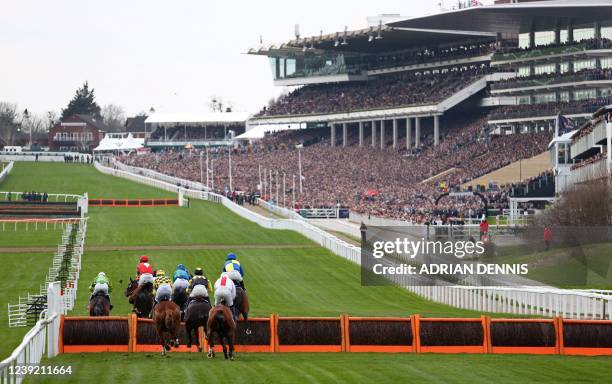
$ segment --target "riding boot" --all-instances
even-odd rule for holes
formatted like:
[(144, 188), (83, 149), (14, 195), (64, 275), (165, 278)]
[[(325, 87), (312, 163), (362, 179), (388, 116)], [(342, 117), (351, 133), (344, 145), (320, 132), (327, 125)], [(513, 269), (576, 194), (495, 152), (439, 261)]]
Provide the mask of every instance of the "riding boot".
[(110, 310), (113, 310), (114, 306), (112, 305), (110, 296), (108, 295), (106, 295), (106, 298), (109, 300)]
[(236, 306), (234, 305), (233, 304), (230, 308), (234, 322), (237, 322), (238, 318), (236, 311)]

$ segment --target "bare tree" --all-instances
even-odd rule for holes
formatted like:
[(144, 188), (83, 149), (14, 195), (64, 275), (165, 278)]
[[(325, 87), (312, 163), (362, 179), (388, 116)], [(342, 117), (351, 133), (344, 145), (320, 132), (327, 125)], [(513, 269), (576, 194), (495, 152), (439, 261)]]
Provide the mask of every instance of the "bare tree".
[(41, 132), (45, 132), (49, 130), (49, 125), (48, 116), (45, 114), (34, 114), (30, 113), (28, 119), (22, 119), (22, 133), (29, 133), (31, 129), (33, 133)]
[(0, 102), (0, 145), (6, 146), (7, 145), (13, 145), (17, 137), (19, 129), (17, 106), (15, 103), (5, 102)]
[(104, 123), (108, 126), (110, 131), (115, 132), (123, 131), (126, 118), (124, 110), (122, 107), (114, 104), (108, 104), (103, 107), (101, 112)]
[(222, 98), (217, 96), (213, 96), (210, 100), (209, 105), (210, 110), (214, 112), (232, 112), (233, 107), (231, 101), (227, 101), (222, 99)]

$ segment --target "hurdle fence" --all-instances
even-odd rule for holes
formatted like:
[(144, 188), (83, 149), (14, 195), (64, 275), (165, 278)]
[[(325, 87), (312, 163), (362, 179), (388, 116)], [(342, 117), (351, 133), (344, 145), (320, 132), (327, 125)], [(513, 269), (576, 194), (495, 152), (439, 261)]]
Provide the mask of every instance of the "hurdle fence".
[[(518, 287), (441, 285), (428, 285), (414, 276), (403, 275), (394, 283), (416, 294), (429, 300), (464, 309), (479, 311), (516, 314), (520, 315), (559, 316), (576, 319), (609, 319), (612, 308), (612, 295), (594, 292), (546, 287)], [(188, 197), (220, 203), (236, 214), (265, 228), (296, 231), (337, 255), (359, 265), (361, 264), (361, 249), (334, 236), (300, 218), (277, 219), (265, 217), (234, 203), (224, 196), (207, 191), (202, 184), (176, 178), (145, 169), (127, 166), (114, 160), (112, 169), (95, 162), (95, 167), (101, 172), (176, 193), (182, 192)], [(288, 210), (276, 207), (279, 213), (286, 214)], [(189, 190), (180, 186), (189, 186)], [(201, 187), (201, 190), (191, 189)]]
[[(345, 315), (334, 317), (286, 317), (272, 314), (268, 317), (257, 317), (249, 320), (250, 336), (245, 333), (245, 323), (239, 320), (236, 335), (236, 352), (280, 353), (303, 352), (327, 352), (436, 353), (507, 354), (591, 355), (612, 355), (612, 320), (575, 320), (558, 317), (537, 319), (503, 318), (493, 318), (484, 315), (478, 318), (426, 318), (416, 314), (404, 317), (356, 317)], [(128, 316), (90, 317), (73, 317), (61, 316), (60, 325), (59, 353), (116, 352), (161, 352), (161, 347), (152, 319), (138, 319), (134, 313)], [(178, 332), (180, 347), (171, 350), (177, 352), (198, 352), (198, 347), (207, 352), (209, 345), (200, 327), (194, 344), (188, 348), (185, 328), (182, 324)], [(216, 342), (215, 351), (222, 351)]]

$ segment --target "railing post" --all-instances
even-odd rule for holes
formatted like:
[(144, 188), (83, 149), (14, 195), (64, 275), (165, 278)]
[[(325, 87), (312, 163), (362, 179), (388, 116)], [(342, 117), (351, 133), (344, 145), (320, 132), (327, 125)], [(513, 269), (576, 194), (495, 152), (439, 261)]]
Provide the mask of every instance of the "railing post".
[(47, 292), (47, 317), (51, 319), (51, 316), (56, 315), (56, 318), (48, 325), (47, 356), (50, 358), (57, 356), (59, 352), (59, 339), (62, 335), (59, 335), (60, 327), (60, 318), (62, 314), (61, 305), (61, 283), (56, 281), (49, 284)]

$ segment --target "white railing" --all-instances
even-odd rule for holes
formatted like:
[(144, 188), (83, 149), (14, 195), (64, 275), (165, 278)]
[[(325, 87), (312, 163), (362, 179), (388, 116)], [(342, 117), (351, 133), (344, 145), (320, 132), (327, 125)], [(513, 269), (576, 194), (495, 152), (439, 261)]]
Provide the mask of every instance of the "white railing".
[(29, 292), (26, 297), (19, 296), (19, 304), (7, 304), (8, 308), (9, 327), (19, 327), (27, 325), (27, 318), (26, 311), (30, 308), (29, 304), (34, 300), (45, 295), (48, 284), (57, 280), (59, 275), (60, 270), (63, 266), (65, 253), (69, 247), (73, 250), (68, 268), (68, 275), (65, 281), (60, 301), (61, 303), (60, 308), (62, 313), (66, 315), (69, 310), (73, 309), (76, 299), (78, 284), (78, 280), (81, 268), (81, 261), (83, 252), (87, 226), (87, 219), (81, 219), (78, 227), (74, 244), (70, 244), (70, 236), (75, 222), (66, 225), (63, 233), (61, 242), (58, 246), (57, 252), (54, 255), (46, 277), (44, 282), (41, 286), (39, 295), (31, 295)]
[(41, 313), (40, 319), (32, 329), (26, 334), (17, 348), (15, 348), (9, 357), (0, 362), (0, 378), (2, 383), (21, 383), (25, 377), (21, 372), (21, 367), (25, 367), (38, 365), (46, 352), (49, 358), (55, 357), (59, 352), (59, 326), (61, 313), (59, 308), (60, 302), (60, 282), (54, 282), (49, 284), (47, 291), (47, 301), (49, 305), (48, 309)]
[(106, 167), (96, 162), (95, 167), (100, 171), (104, 173), (128, 179), (137, 182), (173, 192), (179, 192), (179, 190), (189, 197), (223, 204), (224, 206), (240, 216), (254, 222), (263, 227), (268, 229), (291, 230), (299, 233), (336, 254), (346, 258), (356, 263), (360, 263), (360, 248), (349, 244), (326, 232), (308, 223), (301, 219), (277, 219), (267, 218), (234, 203), (229, 199), (224, 196), (215, 193), (182, 188), (175, 184), (187, 185), (187, 180), (177, 179), (182, 181), (174, 183), (175, 180), (171, 183), (145, 176), (141, 172), (141, 168), (136, 168), (138, 173), (134, 173), (118, 169)]
[[(85, 195), (67, 194), (58, 194), (52, 193), (47, 195), (47, 202), (77, 202), (81, 199), (85, 199)], [(0, 191), (0, 195), (2, 198), (2, 200), (9, 200), (9, 194), (10, 196), (10, 201), (28, 201), (21, 198), (24, 193), (23, 191), (16, 192), (6, 191)], [(43, 193), (39, 193), (42, 197)]]
[(569, 180), (569, 185), (573, 185), (578, 183), (582, 183), (596, 180), (604, 178), (608, 175), (607, 158), (605, 157), (592, 163), (575, 168), (570, 171)]
[[(465, 309), (488, 312), (495, 312), (549, 316), (556, 315), (572, 318), (610, 318), (612, 296), (597, 293), (563, 289), (530, 287), (487, 287), (444, 285), (429, 286), (422, 281), (406, 275), (394, 275), (399, 276), (395, 282), (410, 291), (429, 300)], [(330, 234), (310, 224), (301, 218), (283, 219), (275, 219), (267, 218), (234, 203), (225, 197), (214, 193), (185, 190), (196, 198), (220, 203), (235, 213), (266, 228), (290, 230), (296, 231), (337, 255), (359, 265), (361, 264), (361, 249), (345, 242)], [(170, 191), (178, 192), (179, 186), (141, 175), (106, 167), (96, 163), (96, 168), (103, 173), (109, 174)], [(276, 206), (275, 210), (282, 214), (291, 216), (290, 211)]]
[(4, 163), (3, 162), (3, 167), (1, 171), (0, 172), (0, 182), (2, 182), (8, 175), (11, 171), (15, 162), (11, 161), (7, 164), (9, 165), (4, 165)]

